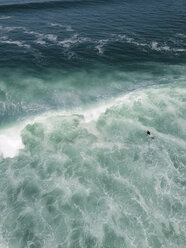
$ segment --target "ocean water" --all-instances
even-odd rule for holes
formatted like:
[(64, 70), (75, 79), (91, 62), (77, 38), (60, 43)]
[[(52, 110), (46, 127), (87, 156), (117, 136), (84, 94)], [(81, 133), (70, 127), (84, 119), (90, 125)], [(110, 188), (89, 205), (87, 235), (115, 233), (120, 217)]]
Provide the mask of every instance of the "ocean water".
[[(0, 193), (0, 248), (186, 248), (186, 243), (186, 20), (186, 0), (143, 0), (57, 0), (0, 0), (0, 7)], [(155, 138), (151, 140), (146, 135), (146, 130), (150, 130)]]

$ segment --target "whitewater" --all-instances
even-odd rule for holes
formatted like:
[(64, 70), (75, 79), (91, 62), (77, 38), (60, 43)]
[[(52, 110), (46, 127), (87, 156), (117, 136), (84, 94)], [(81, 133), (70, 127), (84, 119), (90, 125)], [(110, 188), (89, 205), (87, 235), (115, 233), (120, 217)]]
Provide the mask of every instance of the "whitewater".
[[(1, 214), (3, 222), (3, 227), (12, 235), (6, 247), (35, 247), (61, 247), (90, 247), (106, 247), (107, 241), (111, 247), (156, 247), (165, 246), (175, 247), (177, 242), (184, 247), (185, 224), (184, 220), (185, 212), (185, 190), (184, 185), (186, 137), (185, 126), (186, 120), (185, 115), (186, 105), (185, 98), (186, 90), (183, 84), (175, 86), (158, 87), (132, 92), (116, 99), (110, 103), (82, 111), (55, 112), (41, 115), (25, 122), (1, 131), (0, 138), (1, 150), (1, 189), (5, 189), (1, 195)], [(151, 130), (156, 139), (150, 141), (146, 135), (146, 130)], [(23, 234), (28, 235), (23, 239)]]
[[(55, 1), (33, 0), (2, 0), (0, 4), (0, 189), (0, 248), (186, 248), (186, 60), (186, 6), (183, 0), (134, 1), (108, 0), (64, 0)], [(147, 129), (151, 132), (154, 139), (147, 137)]]

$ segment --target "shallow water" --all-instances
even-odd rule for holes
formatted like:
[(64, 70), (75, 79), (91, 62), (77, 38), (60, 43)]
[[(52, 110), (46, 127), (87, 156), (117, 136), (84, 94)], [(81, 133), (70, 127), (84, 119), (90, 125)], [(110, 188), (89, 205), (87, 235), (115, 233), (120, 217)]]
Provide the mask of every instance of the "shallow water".
[[(0, 247), (21, 248), (25, 247), (34, 248), (90, 247), (109, 248), (150, 248), (182, 248), (186, 246), (186, 224), (185, 220), (186, 204), (186, 152), (186, 34), (185, 30), (186, 18), (186, 6), (184, 1), (121, 1), (26, 1), (11, 0), (0, 2), (0, 174)], [(151, 131), (155, 139), (151, 140), (146, 135), (147, 130)]]

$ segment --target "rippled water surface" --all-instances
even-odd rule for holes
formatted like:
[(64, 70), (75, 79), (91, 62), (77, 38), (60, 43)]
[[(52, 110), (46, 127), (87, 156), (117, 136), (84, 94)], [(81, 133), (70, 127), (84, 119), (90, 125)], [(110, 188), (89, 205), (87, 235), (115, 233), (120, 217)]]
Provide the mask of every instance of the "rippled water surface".
[[(0, 0), (0, 7), (0, 192), (0, 247), (5, 248), (153, 248), (182, 248), (186, 247), (186, 64), (186, 2), (182, 0), (123, 1), (119, 0), (67, 0), (63, 1), (25, 0)], [(149, 139), (146, 135), (147, 129), (152, 132), (154, 139)]]

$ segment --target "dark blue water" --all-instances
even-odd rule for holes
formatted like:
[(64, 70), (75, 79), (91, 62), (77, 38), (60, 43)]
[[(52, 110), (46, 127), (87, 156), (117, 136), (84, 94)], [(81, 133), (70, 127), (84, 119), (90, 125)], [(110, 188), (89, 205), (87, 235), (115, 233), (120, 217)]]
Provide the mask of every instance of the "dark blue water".
[[(185, 223), (186, 199), (185, 177), (186, 173), (186, 128), (186, 0), (158, 0), (68, 0), (64, 1), (24, 0), (0, 0), (0, 7), (0, 192), (0, 247), (21, 248), (66, 248), (91, 247), (108, 248), (168, 248), (186, 248), (186, 227)], [(145, 135), (146, 130), (151, 130), (155, 138), (152, 143)]]
[(107, 66), (125, 69), (136, 63), (147, 62), (184, 63), (185, 59), (186, 45), (185, 46), (186, 4), (184, 1), (144, 1), (143, 3), (140, 1), (87, 1), (10, 1), (6, 2), (1, 1), (0, 9), (1, 17), (1, 65), (4, 67), (12, 67), (16, 68), (20, 66), (37, 69), (59, 68), (61, 69), (74, 67), (83, 68), (95, 66), (99, 63)]

